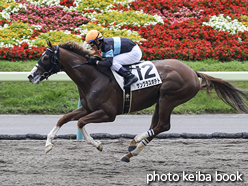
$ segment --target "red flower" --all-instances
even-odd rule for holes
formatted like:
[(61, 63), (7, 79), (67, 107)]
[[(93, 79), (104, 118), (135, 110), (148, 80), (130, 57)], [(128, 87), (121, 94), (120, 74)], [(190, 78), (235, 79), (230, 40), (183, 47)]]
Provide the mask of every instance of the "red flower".
[(73, 6), (74, 0), (60, 0), (60, 5), (63, 5), (68, 7), (69, 8), (71, 6)]

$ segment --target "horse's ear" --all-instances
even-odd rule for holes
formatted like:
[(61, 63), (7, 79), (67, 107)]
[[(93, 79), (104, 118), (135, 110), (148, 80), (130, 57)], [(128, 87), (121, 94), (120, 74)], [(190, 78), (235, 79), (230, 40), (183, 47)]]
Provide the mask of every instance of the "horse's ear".
[(49, 47), (50, 48), (54, 51), (57, 49), (51, 44), (52, 43), (48, 40), (47, 39), (47, 44)]
[(47, 39), (47, 44), (51, 49), (52, 45), (51, 42), (48, 40)]

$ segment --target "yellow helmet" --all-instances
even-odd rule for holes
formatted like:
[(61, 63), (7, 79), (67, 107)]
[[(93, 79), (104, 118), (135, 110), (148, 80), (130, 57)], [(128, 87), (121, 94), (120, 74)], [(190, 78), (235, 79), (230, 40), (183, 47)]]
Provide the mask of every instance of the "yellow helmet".
[(101, 33), (99, 31), (95, 30), (91, 30), (87, 33), (85, 41), (89, 43), (95, 41), (97, 39), (98, 40), (103, 39), (103, 37)]

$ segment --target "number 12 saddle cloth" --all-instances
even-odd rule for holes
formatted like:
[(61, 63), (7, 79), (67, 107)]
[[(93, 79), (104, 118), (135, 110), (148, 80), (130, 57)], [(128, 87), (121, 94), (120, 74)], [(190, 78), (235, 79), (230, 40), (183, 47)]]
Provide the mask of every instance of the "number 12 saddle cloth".
[(113, 74), (120, 87), (123, 91), (123, 97), (124, 101), (123, 102), (124, 104), (123, 113), (129, 113), (129, 112), (131, 108), (132, 90), (133, 91), (153, 86), (157, 85), (162, 83), (161, 79), (155, 66), (152, 62), (148, 61), (144, 61), (131, 65), (125, 66), (125, 68), (128, 68), (132, 73), (138, 77), (138, 81), (132, 84), (131, 87), (128, 87), (124, 89), (124, 78), (115, 71), (113, 69), (112, 72)]

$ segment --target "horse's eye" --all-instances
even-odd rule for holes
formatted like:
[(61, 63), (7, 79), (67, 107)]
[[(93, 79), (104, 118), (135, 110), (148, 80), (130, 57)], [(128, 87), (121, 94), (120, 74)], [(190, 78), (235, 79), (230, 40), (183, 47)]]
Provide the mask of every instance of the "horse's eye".
[(50, 57), (46, 56), (42, 59), (44, 60), (48, 60), (49, 58)]

